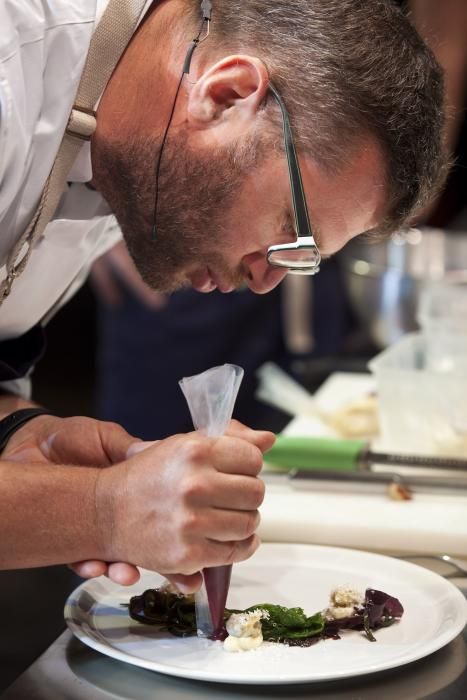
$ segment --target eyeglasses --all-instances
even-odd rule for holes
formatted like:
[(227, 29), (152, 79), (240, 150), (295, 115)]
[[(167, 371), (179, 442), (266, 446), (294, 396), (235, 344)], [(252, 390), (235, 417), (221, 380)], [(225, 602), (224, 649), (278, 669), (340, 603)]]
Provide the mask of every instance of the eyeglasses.
[(319, 272), (321, 257), (312, 233), (299, 165), (287, 111), (284, 102), (274, 85), (270, 82), (269, 89), (280, 107), (283, 123), (283, 130), (284, 142), (287, 159), (293, 207), (295, 229), (297, 240), (292, 243), (280, 244), (269, 246), (267, 253), (267, 260), (270, 265), (286, 269), (290, 274), (313, 275)]

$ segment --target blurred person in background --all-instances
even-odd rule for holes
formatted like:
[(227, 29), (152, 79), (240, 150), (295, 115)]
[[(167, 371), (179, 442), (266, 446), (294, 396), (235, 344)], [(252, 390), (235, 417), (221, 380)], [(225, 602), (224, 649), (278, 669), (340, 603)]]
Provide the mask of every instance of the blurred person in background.
[(350, 326), (350, 315), (335, 260), (325, 262), (311, 287), (309, 278), (289, 278), (267, 295), (255, 295), (246, 287), (227, 295), (215, 290), (207, 296), (193, 290), (182, 290), (168, 296), (155, 293), (147, 287), (142, 287), (123, 243), (95, 264), (92, 277), (93, 286), (98, 298), (97, 329), (96, 413), (101, 419), (116, 421), (132, 433), (147, 439), (163, 438), (175, 432), (185, 432), (191, 428), (191, 420), (183, 395), (176, 387), (181, 377), (196, 374), (211, 366), (232, 362), (246, 369), (236, 405), (236, 415), (239, 420), (258, 429), (280, 430), (284, 426), (285, 414), (255, 399), (257, 384), (255, 372), (265, 361), (273, 361), (291, 371), (293, 360), (337, 353)]
[[(329, 371), (335, 362), (345, 363), (346, 348), (363, 355), (362, 366), (369, 351), (365, 330), (359, 332), (348, 301), (339, 269), (338, 254), (323, 264), (320, 274), (314, 278), (288, 278), (267, 296), (257, 296), (245, 287), (230, 295), (214, 292), (205, 300), (198, 291), (186, 289), (169, 296), (156, 293), (143, 284), (122, 242), (94, 265), (93, 282), (98, 297), (98, 336), (96, 410), (101, 419), (117, 421), (133, 433), (147, 439), (190, 430), (190, 419), (183, 396), (173, 388), (181, 377), (201, 372), (207, 367), (228, 361), (241, 365), (246, 371), (236, 409), (239, 419), (257, 428), (280, 430), (287, 420), (286, 416), (255, 399), (256, 385), (255, 372), (265, 361), (273, 361), (293, 373), (299, 358), (309, 367), (314, 364)], [(464, 207), (467, 188), (467, 124), (465, 107), (467, 94), (467, 4), (464, 0), (395, 0), (407, 14), (444, 69), (447, 119), (446, 144), (454, 163), (443, 190), (417, 217), (419, 223), (443, 227), (454, 225)], [(163, 404), (153, 399), (163, 395)]]
[(452, 164), (443, 189), (417, 217), (417, 222), (430, 226), (467, 231), (467, 2), (463, 0), (398, 0), (421, 36), (430, 47), (444, 71), (446, 124), (445, 139), (447, 151), (451, 154)]

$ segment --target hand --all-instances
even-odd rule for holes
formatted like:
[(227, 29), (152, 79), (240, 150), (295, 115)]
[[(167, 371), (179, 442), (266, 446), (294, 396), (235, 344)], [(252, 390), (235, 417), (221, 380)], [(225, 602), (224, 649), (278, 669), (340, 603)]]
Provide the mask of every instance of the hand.
[[(114, 423), (99, 421), (85, 417), (61, 418), (43, 415), (30, 420), (11, 437), (1, 456), (9, 461), (57, 464), (68, 464), (97, 467), (106, 467), (125, 460), (129, 454), (129, 450), (141, 444), (138, 439), (130, 435), (120, 426)], [(71, 568), (81, 577), (88, 578), (105, 575), (117, 583), (127, 586), (138, 581), (139, 575), (137, 568), (129, 564), (121, 562), (86, 561), (72, 564)]]
[[(77, 574), (84, 578), (90, 578), (105, 574), (114, 581), (122, 585), (130, 585), (138, 580), (139, 574), (135, 566), (122, 562), (116, 562), (109, 564), (102, 561), (87, 561), (75, 563), (72, 567)], [(270, 449), (275, 439), (272, 433), (265, 431), (255, 431), (248, 428), (237, 421), (232, 419), (225, 436), (243, 439), (255, 446), (262, 453)], [(169, 574), (164, 572), (166, 577), (183, 593), (191, 593), (198, 589), (202, 582), (201, 574), (197, 572), (190, 574)], [(128, 456), (136, 455), (158, 443), (152, 442), (135, 442), (128, 449)], [(199, 433), (192, 433), (191, 435), (199, 438)], [(261, 463), (260, 469), (262, 465), (262, 455), (260, 454)], [(263, 489), (262, 482), (260, 482), (260, 489)], [(255, 549), (258, 543), (255, 539)], [(178, 435), (178, 439), (183, 437)]]
[(115, 423), (100, 421), (85, 417), (62, 418), (48, 415), (41, 415), (30, 420), (12, 435), (1, 455), (3, 459), (21, 462), (34, 462), (99, 467), (106, 467), (126, 460), (130, 446), (141, 443), (139, 439), (128, 434), (122, 427)]
[(156, 310), (162, 308), (167, 302), (168, 297), (151, 289), (142, 279), (127, 250), (125, 243), (121, 241), (104, 255), (96, 260), (92, 267), (90, 279), (95, 292), (100, 299), (109, 306), (117, 306), (122, 300), (122, 291), (117, 280), (122, 280), (127, 287), (139, 300), (146, 307)]
[[(150, 446), (123, 463), (100, 472), (96, 491), (98, 512), (106, 560), (127, 561), (164, 574), (187, 591), (197, 589), (201, 582), (200, 569), (240, 561), (252, 555), (260, 542), (254, 533), (259, 523), (258, 508), (264, 496), (264, 484), (258, 477), (262, 464), (262, 452), (270, 448), (275, 438), (271, 433), (253, 431), (237, 423), (232, 423), (229, 436), (213, 439), (195, 433), (174, 436)], [(112, 535), (111, 541), (105, 540), (108, 533)]]

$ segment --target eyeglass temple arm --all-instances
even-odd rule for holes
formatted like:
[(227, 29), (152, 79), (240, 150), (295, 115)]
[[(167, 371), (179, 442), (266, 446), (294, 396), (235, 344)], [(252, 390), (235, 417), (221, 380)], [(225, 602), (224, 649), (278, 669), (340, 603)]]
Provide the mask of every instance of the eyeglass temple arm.
[[(311, 227), (308, 214), (299, 164), (287, 111), (281, 96), (273, 84), (269, 82), (269, 89), (280, 107), (283, 123), (283, 132), (286, 154), (289, 167), (289, 175), (292, 195), (296, 232), (299, 237), (312, 236)], [(301, 192), (301, 197), (297, 198), (297, 192)]]

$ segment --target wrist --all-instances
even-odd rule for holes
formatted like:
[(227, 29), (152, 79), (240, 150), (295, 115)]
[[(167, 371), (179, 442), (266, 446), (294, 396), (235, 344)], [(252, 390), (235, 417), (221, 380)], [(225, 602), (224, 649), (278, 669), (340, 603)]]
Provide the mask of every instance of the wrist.
[(51, 412), (47, 410), (36, 406), (36, 407), (21, 408), (12, 412), (0, 420), (0, 455), (6, 447), (11, 437), (19, 430), (30, 421), (41, 416), (50, 416)]
[(28, 408), (39, 408), (40, 406), (34, 402), (13, 394), (8, 393), (0, 394), (0, 420), (17, 410)]
[(121, 485), (121, 466), (112, 466), (101, 470), (96, 474), (95, 489), (95, 521), (96, 543), (101, 554), (99, 556), (105, 561), (118, 561), (122, 559), (122, 554), (120, 550), (118, 534), (118, 515), (122, 509), (119, 505), (119, 495), (122, 490)]

